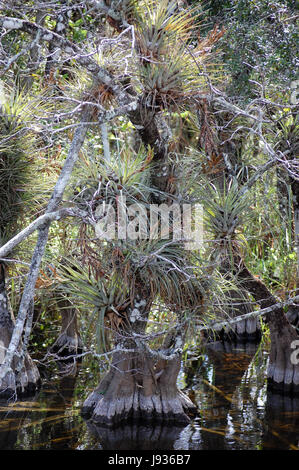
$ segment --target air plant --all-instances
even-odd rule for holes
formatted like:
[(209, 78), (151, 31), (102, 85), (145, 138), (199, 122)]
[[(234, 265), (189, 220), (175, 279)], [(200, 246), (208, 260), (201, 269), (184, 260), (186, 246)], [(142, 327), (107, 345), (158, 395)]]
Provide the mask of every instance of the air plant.
[(33, 100), (30, 105), (29, 98), (22, 93), (16, 93), (6, 90), (3, 94), (0, 107), (0, 244), (2, 244), (14, 234), (17, 229), (20, 222), (20, 215), (23, 213), (25, 205), (32, 210), (33, 201), (31, 196), (30, 185), (32, 181), (32, 168), (34, 164), (34, 155), (33, 148), (36, 134), (32, 126), (28, 125), (29, 117), (32, 112)]
[(124, 146), (120, 152), (113, 152), (109, 161), (104, 159), (101, 155), (81, 154), (81, 158), (79, 164), (74, 172), (73, 181), (69, 190), (68, 198), (81, 209), (87, 209), (93, 216), (97, 208), (103, 203), (108, 204), (117, 205), (120, 198), (124, 198), (127, 205), (143, 203), (146, 208), (150, 200), (150, 196), (153, 192), (149, 185), (150, 165), (153, 155), (150, 149), (146, 152), (144, 148), (140, 148), (138, 153), (134, 152), (131, 148)]
[(197, 18), (192, 10), (177, 11), (177, 3), (173, 1), (162, 0), (161, 2), (150, 2), (145, 13), (137, 26), (137, 40), (141, 65), (140, 70), (140, 79), (147, 105), (164, 109), (174, 109), (187, 101), (198, 98), (207, 85), (205, 76), (206, 68), (213, 65), (206, 63), (206, 58), (210, 56), (211, 47), (222, 36), (214, 33), (208, 40), (202, 41), (199, 36)]
[[(84, 331), (85, 337), (93, 330), (95, 331), (95, 336), (97, 344), (97, 349), (99, 353), (108, 351), (109, 345), (109, 331), (116, 331), (119, 326), (125, 319), (122, 313), (129, 303), (129, 295), (127, 290), (121, 279), (110, 271), (104, 274), (103, 270), (100, 276), (93, 271), (92, 272), (76, 257), (69, 256), (62, 259), (57, 267), (57, 279), (56, 292), (60, 292), (60, 296), (67, 296), (69, 301), (81, 312), (81, 318), (84, 313), (86, 327)], [(103, 269), (105, 262), (104, 257), (101, 259)], [(85, 338), (82, 338), (85, 343)]]
[(239, 243), (245, 240), (238, 228), (244, 221), (245, 217), (248, 217), (249, 211), (249, 199), (247, 194), (242, 193), (236, 180), (232, 180), (222, 191), (210, 182), (208, 186), (201, 187), (199, 190), (199, 197), (200, 201), (203, 205), (205, 212), (205, 229), (213, 238), (219, 248), (231, 248), (234, 243)]

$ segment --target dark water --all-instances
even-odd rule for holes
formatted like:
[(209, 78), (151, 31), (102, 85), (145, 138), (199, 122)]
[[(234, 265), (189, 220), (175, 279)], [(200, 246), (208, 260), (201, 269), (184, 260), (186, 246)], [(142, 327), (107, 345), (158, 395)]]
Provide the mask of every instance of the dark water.
[(125, 426), (116, 430), (95, 427), (88, 424), (80, 415), (80, 408), (84, 399), (95, 384), (95, 378), (83, 362), (74, 377), (52, 377), (45, 383), (37, 396), (29, 400), (8, 403), (0, 401), (0, 450), (134, 450), (256, 450), (277, 449), (288, 450), (299, 450), (299, 397), (295, 398), (284, 397), (268, 393), (265, 379), (268, 356), (267, 351), (254, 345), (241, 345), (233, 347), (228, 344), (217, 343), (203, 350), (194, 350), (179, 378), (180, 384), (198, 406), (199, 414), (188, 427), (142, 426)]

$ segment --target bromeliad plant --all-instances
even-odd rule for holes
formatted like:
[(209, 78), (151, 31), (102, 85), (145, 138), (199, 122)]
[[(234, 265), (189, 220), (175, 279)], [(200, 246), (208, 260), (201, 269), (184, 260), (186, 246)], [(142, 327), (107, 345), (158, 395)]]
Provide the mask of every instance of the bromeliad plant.
[(227, 256), (233, 244), (239, 244), (247, 242), (239, 229), (250, 214), (249, 203), (249, 198), (247, 194), (243, 194), (237, 180), (232, 180), (223, 190), (210, 183), (199, 188), (199, 198), (205, 210), (205, 228), (210, 237), (215, 241), (214, 248), (224, 251)]
[(148, 204), (151, 191), (149, 184), (149, 165), (153, 156), (151, 150), (146, 153), (142, 146), (137, 154), (130, 148), (125, 147), (119, 152), (112, 152), (110, 161), (104, 160), (101, 156), (94, 154), (86, 155), (82, 153), (80, 163), (74, 173), (73, 180), (69, 194), (70, 201), (82, 209), (88, 210), (94, 219), (95, 215), (95, 210), (103, 201), (115, 204), (118, 197), (125, 197), (128, 205), (140, 202)]
[[(41, 131), (38, 120), (51, 111), (51, 104), (43, 92), (36, 96), (26, 94), (23, 90), (19, 91), (16, 86), (10, 87), (0, 83), (0, 90), (0, 244), (4, 243), (15, 234), (22, 224), (24, 215), (30, 220), (30, 216), (43, 209), (49, 191), (48, 185), (52, 183), (53, 173), (56, 177), (56, 169), (51, 167), (51, 163), (42, 158), (38, 160), (37, 156), (42, 157), (42, 152), (38, 153), (39, 146), (42, 146)], [(38, 172), (40, 178), (35, 178)]]
[[(0, 244), (3, 244), (15, 233), (20, 216), (24, 208), (24, 204), (29, 197), (24, 188), (28, 188), (28, 183), (31, 175), (30, 170), (30, 165), (33, 161), (32, 152), (32, 135), (28, 135), (28, 130), (24, 124), (24, 112), (29, 104), (24, 102), (22, 95), (16, 95), (12, 94), (9, 98), (4, 97), (3, 102), (0, 107), (0, 212)], [(27, 115), (29, 110), (27, 108)]]
[[(201, 41), (198, 31), (198, 19), (192, 9), (177, 11), (177, 2), (162, 0), (158, 5), (154, 2), (146, 2), (146, 13), (142, 15), (137, 22), (136, 37), (141, 64), (140, 71), (140, 81), (145, 103), (150, 107), (160, 109), (175, 110), (187, 102), (200, 97), (200, 91), (207, 86), (206, 78), (207, 70), (211, 71), (212, 67), (210, 54), (211, 46), (220, 38), (223, 33), (214, 31), (209, 40)], [(209, 62), (205, 63), (208, 55)]]
[[(158, 298), (169, 308), (179, 311), (188, 310), (194, 315), (201, 309), (203, 289), (192, 265), (187, 265), (186, 251), (180, 241), (153, 239), (113, 239), (108, 240), (95, 238), (94, 229), (83, 222), (81, 227), (79, 241), (73, 248), (74, 256), (66, 261), (66, 266), (60, 265), (56, 268), (65, 281), (60, 286), (74, 304), (82, 309), (84, 302), (92, 306), (91, 324), (98, 318), (96, 331), (102, 335), (104, 331), (126, 321), (126, 311), (134, 299), (138, 282), (148, 286), (148, 294), (151, 299)], [(111, 154), (111, 159), (107, 161), (95, 156), (82, 154), (80, 163), (74, 175), (73, 182), (69, 190), (69, 196), (73, 204), (89, 212), (90, 220), (97, 221), (98, 209), (104, 202), (116, 208), (121, 197), (126, 197), (127, 208), (140, 203), (147, 212), (154, 191), (158, 194), (162, 192), (150, 188), (148, 184), (152, 152), (145, 153), (143, 148), (132, 156), (132, 149), (125, 148), (121, 154)], [(130, 215), (126, 215), (127, 223), (130, 224)]]

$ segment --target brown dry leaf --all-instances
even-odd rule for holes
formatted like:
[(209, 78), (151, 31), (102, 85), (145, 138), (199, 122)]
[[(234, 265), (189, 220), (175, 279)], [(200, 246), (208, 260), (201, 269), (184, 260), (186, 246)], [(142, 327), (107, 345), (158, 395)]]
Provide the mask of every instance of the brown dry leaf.
[(122, 322), (123, 322), (122, 318), (118, 316), (115, 312), (110, 311), (110, 312), (107, 313), (107, 317), (110, 323), (112, 329), (115, 330), (119, 330), (119, 327)]

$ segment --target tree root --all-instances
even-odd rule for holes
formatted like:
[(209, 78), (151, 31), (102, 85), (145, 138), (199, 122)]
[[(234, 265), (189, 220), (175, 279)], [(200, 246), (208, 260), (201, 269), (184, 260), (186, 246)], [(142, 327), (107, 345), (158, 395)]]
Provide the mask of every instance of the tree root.
[(24, 364), (20, 372), (13, 372), (11, 369), (2, 380), (0, 384), (0, 399), (9, 399), (12, 397), (16, 396), (19, 398), (31, 396), (35, 394), (39, 388), (41, 384), (40, 375), (38, 370), (36, 366), (28, 354), (27, 354), (25, 359)]
[(167, 393), (162, 396), (157, 394), (147, 398), (141, 391), (136, 389), (133, 395), (120, 397), (111, 401), (102, 396), (94, 395), (89, 402), (93, 401), (94, 407), (85, 402), (82, 412), (86, 417), (89, 416), (91, 421), (97, 425), (112, 427), (124, 422), (132, 421), (133, 422), (155, 422), (172, 423), (176, 425), (186, 425), (190, 423), (190, 419), (187, 413), (196, 412), (196, 407), (192, 404), (188, 403), (189, 399), (180, 392), (175, 396), (170, 397)]

